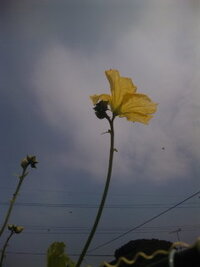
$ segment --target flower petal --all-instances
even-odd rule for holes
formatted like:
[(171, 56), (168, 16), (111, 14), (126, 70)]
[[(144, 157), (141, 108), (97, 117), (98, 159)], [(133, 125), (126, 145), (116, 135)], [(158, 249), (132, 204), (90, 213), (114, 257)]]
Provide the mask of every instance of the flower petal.
[(120, 112), (120, 117), (126, 117), (128, 120), (135, 121), (147, 124), (149, 120), (153, 117), (151, 114), (155, 113), (157, 109), (157, 104), (151, 101), (151, 99), (147, 96), (143, 94), (139, 94), (135, 93), (137, 94), (128, 94), (124, 96), (123, 100), (123, 104), (121, 105)]
[(123, 100), (123, 96), (128, 93), (132, 93), (132, 94), (136, 92), (137, 88), (133, 83), (131, 79), (126, 77), (120, 77), (120, 75), (118, 71), (116, 70), (107, 70), (109, 71), (105, 71), (105, 73), (110, 84), (111, 93), (112, 95), (111, 108), (113, 112), (117, 114), (119, 113), (118, 111)]
[(107, 101), (111, 108), (111, 110), (115, 116), (124, 117), (131, 121), (135, 122), (139, 122), (147, 124), (149, 120), (153, 117), (152, 114), (156, 112), (157, 108), (157, 104), (151, 101), (151, 99), (146, 95), (137, 93), (137, 88), (134, 84), (130, 78), (125, 77), (121, 77), (118, 71), (113, 69), (105, 71), (105, 73), (110, 84), (111, 95), (106, 94), (96, 95), (90, 96), (91, 100), (92, 100), (94, 105), (95, 105), (101, 101)]
[(100, 101), (102, 100), (103, 101), (108, 101), (110, 104), (111, 99), (111, 96), (106, 94), (102, 94), (100, 95), (96, 95), (90, 96), (90, 98), (93, 102), (94, 106), (95, 105)]
[(132, 113), (128, 114), (128, 113), (123, 115), (119, 115), (119, 117), (124, 118), (122, 117), (127, 117), (125, 118), (129, 121), (135, 122), (139, 122), (144, 124), (148, 124), (149, 120), (154, 116), (150, 115), (146, 115), (138, 113), (134, 112), (136, 113)]

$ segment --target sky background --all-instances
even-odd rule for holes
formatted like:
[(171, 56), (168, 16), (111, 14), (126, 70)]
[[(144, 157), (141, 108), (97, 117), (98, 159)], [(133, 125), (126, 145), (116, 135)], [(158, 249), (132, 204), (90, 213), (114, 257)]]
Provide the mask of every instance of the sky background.
[[(104, 186), (109, 150), (109, 136), (101, 134), (109, 129), (107, 121), (96, 119), (89, 96), (93, 94), (109, 93), (109, 84), (103, 71), (110, 69), (118, 69), (122, 76), (131, 77), (138, 88), (138, 92), (146, 94), (155, 102), (159, 103), (158, 110), (148, 125), (128, 122), (124, 117), (115, 119), (116, 148), (111, 185), (105, 209), (97, 232), (84, 263), (96, 266), (104, 260), (114, 259), (106, 255), (113, 255), (115, 250), (129, 241), (141, 238), (156, 238), (174, 242), (178, 239), (176, 233), (170, 233), (181, 228), (180, 236), (181, 240), (192, 244), (199, 236), (200, 224), (200, 194), (142, 227), (107, 245), (102, 245), (150, 219), (170, 207), (192, 195), (200, 190), (200, 171), (199, 167), (200, 155), (200, 94), (199, 90), (200, 78), (200, 2), (196, 0), (73, 0), (1, 0), (0, 5), (0, 140), (0, 183), (0, 219), (2, 223), (10, 199), (18, 181), (17, 175), (21, 173), (20, 162), (27, 154), (36, 155), (39, 162), (37, 169), (31, 169), (25, 180), (9, 223), (25, 226), (24, 232), (10, 241), (4, 267), (22, 266), (37, 267), (45, 267), (45, 254), (48, 247), (53, 241), (62, 241), (66, 243), (68, 252), (75, 261), (86, 240), (94, 219)], [(1, 247), (8, 233), (7, 231), (1, 241)], [(93, 249), (100, 245), (100, 249)]]

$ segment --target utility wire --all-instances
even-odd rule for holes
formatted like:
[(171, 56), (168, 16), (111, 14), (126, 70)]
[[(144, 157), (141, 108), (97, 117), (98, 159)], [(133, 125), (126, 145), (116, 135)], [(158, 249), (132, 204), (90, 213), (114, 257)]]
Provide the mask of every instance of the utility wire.
[[(101, 192), (88, 191), (73, 191), (65, 190), (47, 189), (27, 189), (26, 192), (23, 192), (19, 195), (27, 194), (25, 193), (43, 192), (64, 193), (70, 196), (79, 195), (86, 195), (88, 196), (93, 195), (95, 196), (100, 195), (101, 197)], [(110, 193), (110, 197), (128, 197), (133, 195), (132, 193), (117, 193), (113, 192), (115, 193)], [(159, 197), (166, 197), (168, 198), (177, 197), (177, 194), (167, 194), (157, 193), (156, 195)], [(134, 197), (135, 196), (139, 196), (139, 197), (143, 196), (147, 197), (146, 196), (150, 197), (151, 196), (155, 197), (155, 192), (154, 194), (148, 193), (143, 193), (145, 194), (139, 193), (134, 193)], [(0, 190), (1, 191), (5, 192), (6, 191), (13, 191), (13, 188), (11, 187), (1, 187)], [(183, 194), (179, 195), (180, 196)]]
[[(154, 216), (140, 224), (136, 226), (114, 238), (92, 249), (87, 252), (91, 252), (94, 251), (111, 243), (128, 234), (138, 229), (154, 220), (172, 210), (176, 208), (180, 205), (192, 198), (199, 194), (200, 194), (200, 189), (199, 191), (195, 193), (181, 201), (167, 209), (160, 213)], [(6, 253), (10, 254), (27, 255), (46, 255), (46, 253), (28, 252), (17, 252), (9, 251)], [(87, 254), (87, 256), (92, 257), (99, 257), (112, 256), (114, 255), (100, 254)], [(70, 254), (70, 256), (76, 256), (80, 254), (78, 254)]]
[[(67, 236), (72, 235), (88, 235), (89, 233), (89, 231), (85, 232), (33, 232), (27, 231), (29, 232), (24, 232), (23, 235), (27, 234), (42, 235), (69, 235)], [(143, 230), (145, 231), (140, 231), (134, 232), (138, 234), (161, 233), (169, 233), (169, 230), (163, 230), (147, 231)], [(97, 232), (96, 235), (113, 235), (120, 234), (120, 232)], [(194, 232), (198, 230), (196, 229), (186, 229), (186, 230), (181, 228), (181, 231), (184, 232)]]
[[(9, 251), (5, 253), (8, 254), (23, 255), (35, 255), (42, 256), (47, 254), (43, 252), (33, 252), (17, 251)], [(87, 257), (113, 257), (113, 255), (111, 254), (88, 254)], [(70, 253), (72, 254), (68, 254), (68, 256), (79, 256), (79, 254), (77, 253)]]
[[(81, 208), (94, 209), (98, 208), (98, 205), (84, 204), (79, 204), (81, 203), (76, 204), (68, 203), (50, 203), (32, 202), (17, 202), (16, 201), (15, 206), (34, 207), (39, 207), (58, 208)], [(131, 209), (156, 208), (168, 208), (170, 205), (170, 204), (164, 204), (154, 203), (150, 203), (152, 204), (139, 204), (133, 205), (127, 204), (115, 205), (113, 204), (105, 206), (106, 209)], [(187, 206), (179, 207), (180, 208), (200, 208), (199, 204), (198, 202), (196, 206), (196, 203), (188, 203), (188, 205)], [(9, 202), (1, 202), (0, 205), (9, 205)], [(171, 204), (172, 205), (174, 205), (175, 204)]]
[[(90, 229), (89, 227), (67, 227), (39, 226), (32, 226), (24, 225), (26, 231), (23, 232), (23, 236), (25, 234), (35, 234), (60, 235), (58, 234), (67, 235), (73, 235), (88, 234), (88, 233)], [(134, 232), (137, 233), (167, 233), (175, 229), (176, 228), (181, 228), (183, 232), (187, 232), (196, 231), (200, 229), (200, 224), (192, 225), (182, 225), (178, 224), (180, 225), (175, 225), (147, 227), (143, 227), (142, 229), (137, 229), (139, 230)], [(112, 227), (114, 228), (100, 228), (96, 234), (99, 235), (117, 235), (122, 233), (128, 230), (128, 228), (118, 228)]]
[[(62, 226), (44, 225), (22, 225), (24, 226), (26, 230), (36, 230), (34, 231), (41, 230), (58, 231), (62, 230), (64, 231), (68, 230), (73, 231), (86, 231), (90, 229), (90, 227), (76, 226)], [(177, 225), (173, 225), (151, 226), (143, 227), (143, 230), (152, 230), (163, 229), (168, 230), (176, 228), (193, 229), (198, 229), (200, 228), (200, 224), (179, 224)], [(129, 229), (126, 227), (103, 227), (98, 229), (100, 230), (98, 231), (116, 231), (121, 232), (126, 231)]]
[(87, 252), (92, 252), (107, 245), (111, 243), (128, 234), (152, 221), (165, 214), (174, 209), (185, 202), (199, 194), (200, 194), (200, 189), (199, 191), (193, 194), (181, 201), (167, 209), (156, 215), (147, 220), (140, 224), (134, 227), (120, 235), (106, 242), (101, 244), (90, 250)]

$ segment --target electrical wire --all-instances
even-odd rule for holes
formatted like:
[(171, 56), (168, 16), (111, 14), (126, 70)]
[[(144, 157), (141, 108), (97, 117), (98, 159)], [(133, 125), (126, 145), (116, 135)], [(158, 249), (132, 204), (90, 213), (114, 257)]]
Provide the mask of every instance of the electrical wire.
[[(54, 203), (28, 202), (16, 202), (15, 205), (16, 206), (31, 207), (60, 208), (80, 208), (80, 209), (84, 208), (89, 209), (97, 209), (98, 207), (98, 205), (84, 204), (76, 203), (78, 204), (66, 203)], [(105, 206), (105, 209), (139, 209), (160, 208), (168, 208), (176, 204), (164, 204), (156, 203), (153, 203), (149, 204), (140, 204), (132, 205), (128, 204), (114, 205), (109, 205)], [(190, 208), (188, 209), (195, 208), (200, 208), (200, 207), (199, 203), (188, 203), (188, 205), (187, 206), (177, 207), (180, 208)], [(1, 202), (0, 205), (9, 205), (9, 202)]]
[[(44, 252), (33, 252), (17, 251), (7, 251), (6, 254), (22, 255), (34, 255), (43, 256), (47, 254)], [(113, 257), (113, 254), (88, 254), (87, 257)], [(79, 254), (77, 253), (70, 253), (72, 254), (68, 254), (68, 256), (72, 257), (79, 256)]]
[(109, 244), (117, 240), (122, 237), (123, 237), (147, 224), (158, 218), (163, 215), (176, 208), (185, 202), (199, 194), (200, 194), (200, 190), (186, 198), (185, 199), (170, 207), (156, 215), (147, 220), (140, 224), (121, 234), (114, 238), (108, 241), (101, 244), (90, 250), (87, 252), (92, 252)]
[[(23, 235), (30, 234), (32, 234), (37, 235), (35, 234), (44, 235), (60, 235), (58, 234), (67, 235), (86, 235), (89, 233), (90, 229), (89, 227), (65, 227), (37, 226), (32, 226), (24, 225), (24, 226), (26, 230), (24, 232), (23, 230)], [(196, 231), (200, 229), (200, 225), (177, 225), (175, 226), (168, 226), (148, 227), (144, 227), (141, 229), (137, 229), (139, 230), (134, 232), (138, 234), (161, 233), (173, 233), (173, 230), (177, 228), (181, 229), (182, 232), (191, 232)], [(128, 229), (126, 228), (102, 228), (98, 230), (97, 235), (114, 235), (119, 234)]]
[[(67, 231), (65, 230), (74, 231), (89, 231), (90, 229), (90, 227), (77, 226), (54, 226), (46, 225), (42, 226), (38, 225), (22, 225), (24, 226), (26, 230), (40, 230), (40, 231), (45, 230), (49, 230), (60, 231), (60, 230)], [(159, 230), (163, 230), (170, 231), (174, 229), (175, 228), (179, 228), (187, 230), (197, 230), (200, 228), (200, 224), (186, 224), (180, 225), (173, 225), (151, 226), (143, 227), (142, 229), (146, 231), (150, 231), (153, 232)], [(103, 232), (110, 231), (115, 231), (119, 232), (126, 231), (128, 230), (127, 226), (126, 228), (122, 227), (105, 227), (107, 228), (101, 227), (103, 228), (99, 228), (99, 231), (105, 231)]]

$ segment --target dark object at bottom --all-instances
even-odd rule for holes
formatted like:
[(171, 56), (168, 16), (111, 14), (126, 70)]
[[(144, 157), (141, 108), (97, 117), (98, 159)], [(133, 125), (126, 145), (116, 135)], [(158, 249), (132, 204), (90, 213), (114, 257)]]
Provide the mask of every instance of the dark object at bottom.
[(170, 265), (169, 262), (169, 258), (168, 256), (163, 258), (163, 259), (152, 264), (148, 264), (148, 261), (146, 267), (170, 267), (172, 266), (175, 267), (199, 267), (200, 265), (200, 239), (197, 240), (197, 241), (192, 247), (179, 252), (175, 252), (173, 262), (174, 263), (170, 266)]

